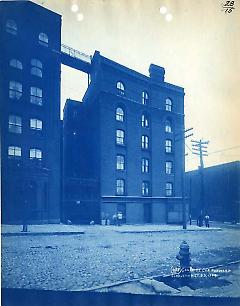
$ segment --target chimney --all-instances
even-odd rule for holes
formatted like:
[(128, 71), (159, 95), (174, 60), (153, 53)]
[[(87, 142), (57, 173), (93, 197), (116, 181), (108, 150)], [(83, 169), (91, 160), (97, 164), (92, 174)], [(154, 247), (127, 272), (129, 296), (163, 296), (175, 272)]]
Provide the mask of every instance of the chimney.
[(149, 75), (152, 80), (156, 82), (160, 83), (164, 82), (165, 70), (163, 67), (158, 66), (154, 64), (151, 64), (149, 68)]

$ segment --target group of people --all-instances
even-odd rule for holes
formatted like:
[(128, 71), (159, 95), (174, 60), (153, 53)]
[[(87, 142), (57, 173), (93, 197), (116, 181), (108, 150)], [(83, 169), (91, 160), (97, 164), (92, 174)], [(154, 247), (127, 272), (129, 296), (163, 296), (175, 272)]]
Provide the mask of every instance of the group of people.
[(210, 219), (209, 215), (206, 214), (204, 217), (202, 214), (200, 214), (197, 220), (197, 225), (200, 227), (204, 226), (203, 225), (204, 222), (205, 224), (205, 225), (208, 229), (209, 227)]

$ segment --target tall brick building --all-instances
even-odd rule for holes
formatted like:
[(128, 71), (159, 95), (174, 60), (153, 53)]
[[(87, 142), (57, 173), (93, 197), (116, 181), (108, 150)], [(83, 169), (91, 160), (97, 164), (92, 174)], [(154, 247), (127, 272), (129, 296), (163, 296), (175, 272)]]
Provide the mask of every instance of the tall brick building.
[(1, 139), (1, 160), (2, 166), (1, 170), (2, 190), (1, 196), (2, 202), (2, 222), (7, 223), (17, 223), (27, 216), (29, 222), (49, 222), (54, 223), (60, 221), (60, 96), (60, 73), (61, 61), (59, 54), (61, 47), (61, 16), (29, 1), (2, 1), (0, 5), (0, 65)]
[[(165, 70), (161, 67), (150, 64), (149, 77), (132, 70), (102, 56), (96, 51), (93, 57), (90, 71), (91, 81), (81, 104), (77, 101), (68, 100), (65, 106), (63, 128), (63, 149), (64, 189), (63, 198), (65, 217), (80, 222), (98, 221), (107, 219), (112, 220), (112, 216), (118, 211), (122, 211), (124, 221), (128, 223), (177, 223), (182, 221), (182, 202), (181, 181), (184, 162), (184, 145), (181, 134), (184, 129), (184, 89), (164, 81)], [(81, 192), (88, 187), (88, 193)]]

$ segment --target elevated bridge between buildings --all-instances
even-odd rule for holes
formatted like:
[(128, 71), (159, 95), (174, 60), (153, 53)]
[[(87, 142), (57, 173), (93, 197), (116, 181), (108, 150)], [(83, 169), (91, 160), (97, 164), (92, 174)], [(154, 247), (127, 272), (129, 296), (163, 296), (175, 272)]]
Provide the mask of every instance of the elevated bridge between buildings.
[(64, 44), (62, 44), (61, 47), (61, 63), (72, 68), (76, 69), (88, 74), (89, 75), (91, 68), (91, 64), (92, 56), (86, 54), (70, 47)]

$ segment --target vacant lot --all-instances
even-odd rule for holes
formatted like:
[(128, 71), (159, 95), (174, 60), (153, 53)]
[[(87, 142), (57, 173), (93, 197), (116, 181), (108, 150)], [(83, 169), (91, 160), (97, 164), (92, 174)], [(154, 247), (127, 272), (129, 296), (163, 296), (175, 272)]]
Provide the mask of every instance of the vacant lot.
[[(240, 234), (238, 229), (224, 228), (220, 231), (176, 231), (137, 233), (126, 233), (116, 232), (117, 227), (95, 226), (79, 227), (79, 230), (85, 230), (85, 235), (30, 236), (2, 237), (2, 286), (10, 288), (31, 288), (73, 290), (82, 289), (123, 280), (162, 274), (170, 274), (172, 267), (179, 266), (176, 258), (181, 240), (185, 240), (189, 243), (193, 267), (211, 266), (240, 259)], [(122, 226), (121, 229), (128, 229), (131, 227)]]

